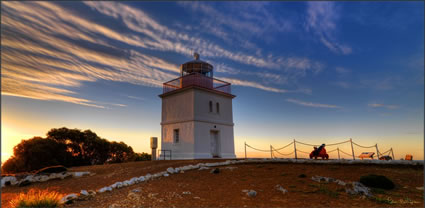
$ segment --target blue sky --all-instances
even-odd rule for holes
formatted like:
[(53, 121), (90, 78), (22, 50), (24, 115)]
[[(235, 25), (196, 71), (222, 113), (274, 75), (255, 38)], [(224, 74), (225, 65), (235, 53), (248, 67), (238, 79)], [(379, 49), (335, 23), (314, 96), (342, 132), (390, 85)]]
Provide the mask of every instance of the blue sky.
[(91, 2), (85, 2), (2, 2), (2, 157), (9, 158), (12, 148), (22, 139), (44, 135), (51, 128), (65, 126), (69, 128), (91, 129), (106, 139), (126, 142), (139, 152), (149, 152), (149, 136), (160, 136), (160, 99), (157, 95), (162, 92), (162, 83), (177, 77), (180, 64), (192, 59), (193, 52), (199, 52), (202, 59), (214, 65), (215, 77), (232, 83), (232, 91), (237, 97), (233, 100), (236, 153), (243, 151), (243, 141), (267, 149), (270, 144), (277, 146), (286, 144), (295, 139), (312, 143), (330, 143), (351, 138), (361, 144), (370, 145), (377, 143), (384, 149), (393, 147), (397, 158), (412, 153), (423, 160), (424, 115), (424, 2)]

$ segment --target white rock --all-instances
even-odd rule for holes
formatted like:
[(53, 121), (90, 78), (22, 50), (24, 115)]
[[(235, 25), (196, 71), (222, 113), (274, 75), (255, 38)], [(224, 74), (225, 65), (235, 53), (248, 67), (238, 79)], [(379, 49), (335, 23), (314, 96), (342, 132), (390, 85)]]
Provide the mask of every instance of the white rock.
[(181, 169), (179, 168), (175, 168), (174, 171), (174, 173), (179, 173)]
[(89, 195), (88, 191), (84, 190), (82, 190), (81, 189), (80, 194), (84, 196), (88, 196)]
[(175, 168), (170, 167), (168, 169), (167, 167), (167, 172), (171, 174), (173, 174), (175, 170), (173, 169)]
[(185, 191), (181, 193), (184, 195), (188, 195), (193, 194), (189, 191)]
[(81, 177), (85, 175), (89, 175), (91, 173), (89, 172), (73, 172), (72, 175), (73, 173), (73, 177)]
[(275, 186), (276, 190), (277, 190), (283, 193), (284, 194), (288, 192), (288, 191), (281, 186), (279, 185), (277, 185)]
[(184, 166), (180, 168), (180, 169), (184, 171), (191, 170), (192, 169), (190, 165), (186, 165), (188, 166)]
[(60, 200), (60, 204), (65, 204), (71, 202), (79, 197), (78, 196), (78, 195), (74, 193), (70, 194), (69, 194), (65, 196)]
[(116, 183), (116, 188), (120, 188), (123, 187), (123, 183), (121, 182), (116, 182), (115, 185)]
[(168, 177), (169, 175), (170, 174), (166, 173), (162, 176)]
[(130, 179), (130, 182), (133, 184), (137, 183), (138, 181), (137, 182), (138, 178), (136, 177), (134, 177)]
[(11, 185), (13, 185), (17, 183), (17, 179), (13, 176), (5, 176), (7, 177), (2, 177), (1, 181), (1, 185), (2, 187), (6, 186), (6, 183), (9, 182), (10, 182)]
[(257, 192), (253, 190), (249, 190), (251, 191), (247, 192), (247, 195), (251, 197), (255, 197), (257, 194)]
[(45, 175), (41, 175), (39, 181), (42, 182), (48, 181), (50, 179), (49, 176)]
[(123, 180), (123, 186), (127, 186), (131, 185), (129, 180), (125, 180), (124, 182)]
[(345, 182), (340, 180), (336, 180), (335, 182), (339, 185), (344, 186), (347, 184)]
[(108, 191), (112, 191), (112, 188), (110, 187), (104, 187), (102, 188), (97, 191), (98, 193), (102, 193)]
[(140, 183), (141, 182), (145, 181), (145, 177), (144, 176), (140, 176), (139, 179)]
[(209, 167), (201, 167), (197, 170), (204, 170), (211, 169)]
[(40, 181), (41, 177), (40, 175), (34, 175), (33, 178), (33, 182), (37, 182)]
[(145, 175), (145, 180), (147, 180), (151, 179), (152, 175), (148, 173), (149, 174)]

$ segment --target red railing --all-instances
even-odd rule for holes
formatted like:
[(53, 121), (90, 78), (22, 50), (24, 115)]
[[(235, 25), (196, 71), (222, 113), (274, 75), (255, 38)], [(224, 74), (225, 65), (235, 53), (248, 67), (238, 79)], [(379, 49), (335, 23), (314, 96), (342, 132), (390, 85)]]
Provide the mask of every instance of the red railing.
[(193, 73), (193, 74), (186, 75), (170, 81), (163, 84), (163, 93), (167, 93), (175, 90), (191, 86), (194, 86), (201, 87), (213, 90), (216, 90), (224, 93), (231, 94), (231, 84), (227, 82), (226, 82), (216, 79), (197, 73)]

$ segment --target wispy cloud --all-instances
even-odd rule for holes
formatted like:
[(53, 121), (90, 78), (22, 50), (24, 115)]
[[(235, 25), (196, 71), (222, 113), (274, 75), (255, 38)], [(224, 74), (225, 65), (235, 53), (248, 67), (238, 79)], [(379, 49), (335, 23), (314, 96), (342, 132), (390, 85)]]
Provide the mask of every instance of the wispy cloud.
[(335, 2), (307, 2), (307, 14), (306, 29), (314, 32), (318, 36), (320, 41), (328, 48), (333, 52), (346, 55), (352, 53), (352, 48), (345, 44), (338, 42), (335, 34), (337, 30), (337, 22), (339, 18), (339, 13), (338, 9), (335, 5)]
[(271, 87), (268, 87), (258, 83), (249, 81), (242, 80), (230, 78), (220, 77), (217, 78), (219, 79), (228, 82), (234, 85), (237, 85), (242, 86), (255, 88), (267, 91), (279, 93), (284, 93), (289, 92), (288, 90)]
[[(2, 94), (6, 95), (26, 97), (34, 99), (63, 101), (93, 107), (106, 108), (102, 104), (93, 100), (80, 98), (79, 88), (87, 82), (95, 82), (99, 80), (122, 82), (152, 87), (161, 87), (162, 83), (178, 76), (178, 63), (173, 63), (144, 51), (171, 52), (186, 56), (190, 56), (195, 49), (206, 57), (223, 59), (237, 62), (241, 64), (276, 71), (284, 75), (268, 72), (258, 74), (251, 72), (246, 74), (255, 77), (264, 77), (263, 82), (232, 80), (239, 85), (280, 93), (287, 90), (266, 86), (269, 82), (273, 84), (286, 83), (289, 79), (294, 80), (304, 76), (309, 72), (314, 74), (320, 72), (323, 67), (322, 63), (303, 57), (288, 56), (284, 57), (271, 54), (264, 56), (259, 53), (249, 53), (227, 49), (223, 46), (202, 38), (192, 33), (175, 30), (157, 21), (142, 10), (133, 8), (123, 3), (111, 2), (87, 2), (83, 4), (96, 11), (94, 15), (112, 19), (120, 25), (120, 30), (91, 18), (85, 18), (74, 10), (69, 10), (63, 3), (41, 2), (2, 2), (2, 72)], [(240, 73), (240, 71), (225, 64), (217, 65), (217, 71), (233, 75)], [(247, 18), (271, 18), (251, 16), (245, 14)], [(244, 27), (252, 29), (247, 23)], [(115, 104), (123, 107), (124, 104)], [(263, 10), (262, 15), (266, 15)]]
[(137, 100), (143, 101), (147, 100), (145, 98), (134, 96), (126, 96), (126, 97)]
[(336, 105), (324, 104), (308, 102), (303, 101), (289, 98), (285, 100), (288, 102), (290, 102), (298, 105), (310, 107), (325, 108), (343, 108), (341, 107)]
[(369, 107), (378, 108), (384, 108), (391, 109), (391, 110), (399, 108), (399, 106), (397, 105), (389, 105), (377, 103), (372, 103), (368, 104)]

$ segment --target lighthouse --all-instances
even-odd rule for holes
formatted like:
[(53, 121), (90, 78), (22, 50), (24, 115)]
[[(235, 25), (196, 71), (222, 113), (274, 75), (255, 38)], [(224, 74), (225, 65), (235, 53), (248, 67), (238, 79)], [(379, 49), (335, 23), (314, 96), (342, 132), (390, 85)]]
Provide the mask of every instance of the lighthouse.
[(206, 62), (200, 60), (199, 54), (195, 53), (194, 60), (185, 63), (180, 66), (180, 77), (167, 82), (163, 83), (163, 93), (159, 96), (162, 100), (161, 135), (161, 149), (159, 158), (184, 159), (228, 158), (235, 158), (234, 147), (234, 138), (232, 105), (232, 101), (235, 96), (231, 92), (231, 84), (214, 78), (213, 75), (213, 66)]

